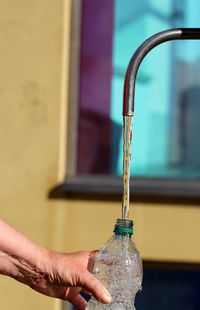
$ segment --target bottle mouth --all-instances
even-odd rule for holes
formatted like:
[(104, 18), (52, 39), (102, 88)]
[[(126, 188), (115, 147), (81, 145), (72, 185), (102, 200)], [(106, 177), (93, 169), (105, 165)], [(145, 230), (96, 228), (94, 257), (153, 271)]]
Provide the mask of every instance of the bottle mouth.
[(133, 234), (133, 222), (132, 220), (122, 219), (118, 219), (117, 218), (116, 223), (114, 227), (114, 232), (120, 234), (124, 235), (128, 233), (129, 234)]

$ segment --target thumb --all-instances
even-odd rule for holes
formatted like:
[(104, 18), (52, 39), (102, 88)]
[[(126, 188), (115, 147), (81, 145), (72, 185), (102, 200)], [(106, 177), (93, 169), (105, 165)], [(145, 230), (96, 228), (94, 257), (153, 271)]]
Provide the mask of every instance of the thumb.
[(105, 304), (109, 304), (111, 302), (112, 298), (110, 294), (102, 284), (93, 276), (90, 272), (86, 271), (85, 276), (82, 283), (82, 287), (91, 293), (94, 297), (96, 299), (100, 302)]

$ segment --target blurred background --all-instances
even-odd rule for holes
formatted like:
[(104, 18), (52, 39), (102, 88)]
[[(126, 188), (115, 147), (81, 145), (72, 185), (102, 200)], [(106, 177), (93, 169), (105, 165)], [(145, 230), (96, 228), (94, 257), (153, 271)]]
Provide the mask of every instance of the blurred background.
[[(121, 216), (122, 136), (122, 99), (124, 74), (130, 58), (138, 46), (147, 38), (155, 33), (169, 28), (184, 27), (200, 27), (199, 20), (200, 2), (196, 0), (142, 0), (138, 1), (126, 0), (36, 0), (31, 2), (23, 0), (0, 0), (0, 44), (1, 48), (0, 93), (1, 112), (0, 117), (0, 167), (1, 171), (0, 214), (3, 219), (33, 240), (48, 248), (64, 252), (99, 249), (111, 236), (115, 219)], [(134, 220), (135, 226), (134, 240), (141, 254), (144, 264), (144, 276), (143, 289), (136, 299), (136, 309), (164, 309), (199, 310), (200, 242), (200, 201), (197, 193), (200, 189), (200, 141), (198, 137), (200, 128), (200, 40), (163, 43), (148, 54), (141, 65), (137, 78), (135, 112), (133, 123), (131, 174), (133, 180), (141, 180), (150, 188), (154, 181), (182, 184), (183, 181), (191, 181), (190, 199), (179, 193), (178, 200), (171, 197), (168, 187), (161, 197), (158, 188), (154, 186), (154, 193), (147, 198), (140, 187), (140, 200), (131, 195), (130, 218)], [(71, 307), (66, 303), (41, 295), (5, 276), (0, 276), (0, 308), (8, 310), (41, 309), (63, 310)], [(192, 197), (193, 190), (198, 197)]]

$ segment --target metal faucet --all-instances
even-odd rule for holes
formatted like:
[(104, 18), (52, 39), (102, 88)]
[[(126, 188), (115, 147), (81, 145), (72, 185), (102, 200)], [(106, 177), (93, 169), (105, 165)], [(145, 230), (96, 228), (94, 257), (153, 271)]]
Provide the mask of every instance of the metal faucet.
[(134, 112), (135, 85), (137, 72), (141, 63), (143, 59), (148, 53), (151, 50), (158, 45), (165, 42), (173, 40), (187, 40), (200, 39), (200, 28), (182, 28), (178, 29), (171, 29), (164, 31), (158, 33), (150, 37), (142, 43), (132, 56), (128, 65), (125, 77), (124, 85), (123, 108), (123, 116), (133, 116)]

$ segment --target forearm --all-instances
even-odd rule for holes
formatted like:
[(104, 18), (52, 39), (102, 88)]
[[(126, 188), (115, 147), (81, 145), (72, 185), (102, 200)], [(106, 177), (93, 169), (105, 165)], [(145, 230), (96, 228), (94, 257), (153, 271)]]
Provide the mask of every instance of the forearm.
[(48, 259), (49, 255), (48, 251), (39, 245), (30, 240), (14, 229), (0, 219), (0, 273), (7, 275), (14, 278), (19, 281), (32, 286), (34, 282), (45, 277), (46, 270), (43, 270), (46, 265), (48, 269)]

